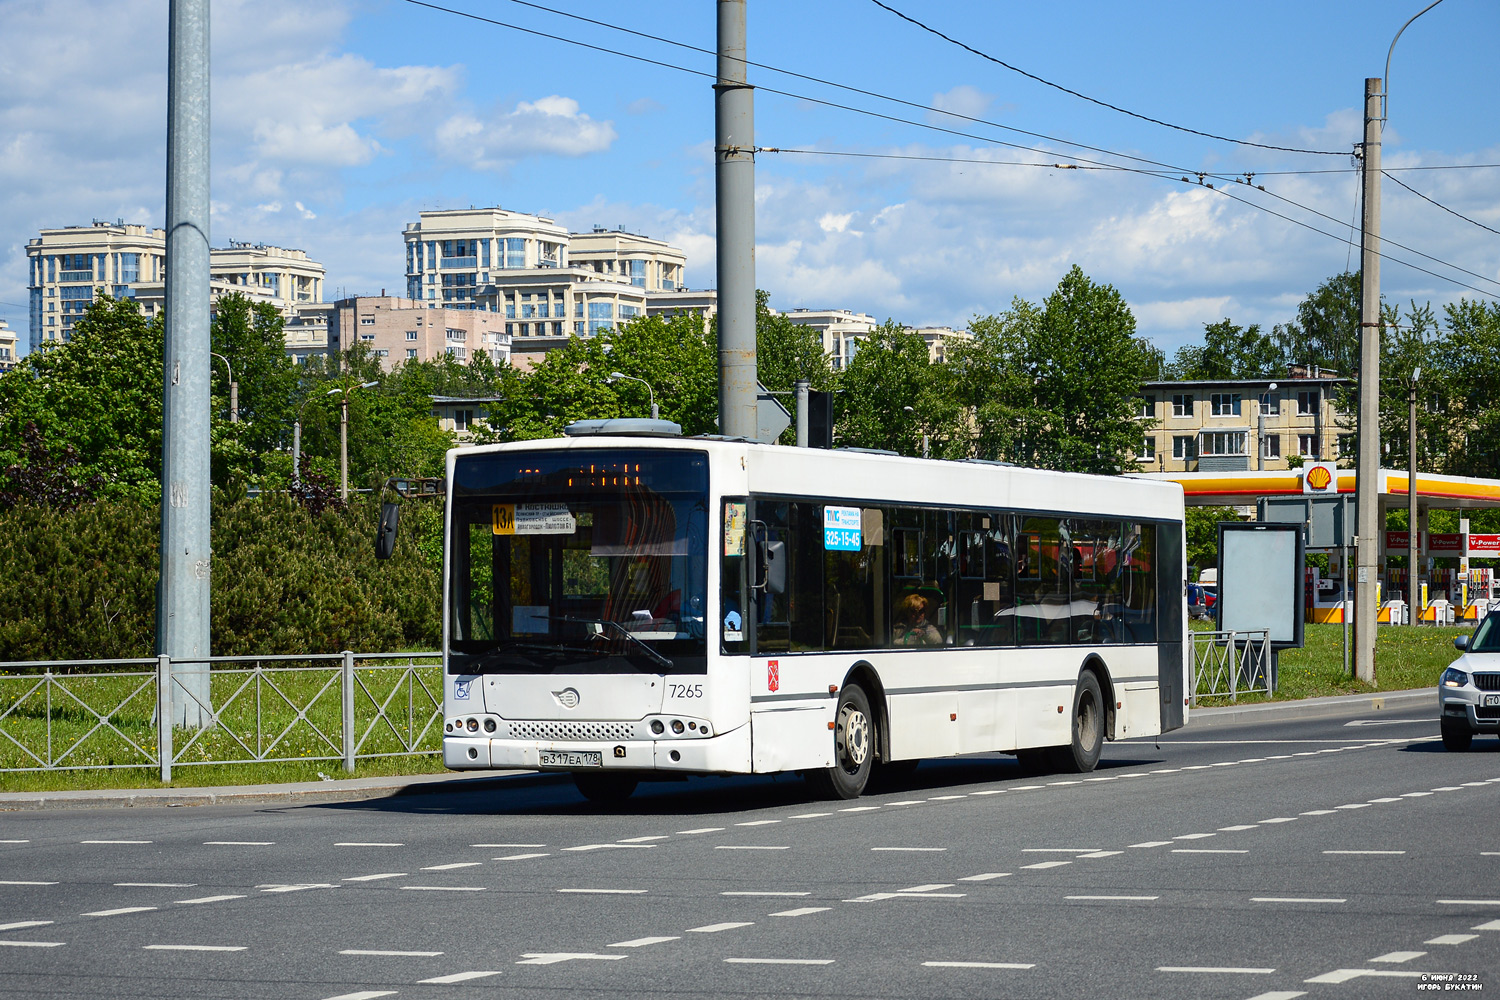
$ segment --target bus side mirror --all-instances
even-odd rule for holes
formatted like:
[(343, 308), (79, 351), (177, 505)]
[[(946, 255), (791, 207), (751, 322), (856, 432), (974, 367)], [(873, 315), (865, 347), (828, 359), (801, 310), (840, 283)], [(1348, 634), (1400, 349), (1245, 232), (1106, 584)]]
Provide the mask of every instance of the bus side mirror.
[(781, 594), (786, 591), (787, 577), (787, 568), (785, 542), (757, 539), (757, 577), (755, 587), (773, 594)]
[(375, 555), (377, 559), (385, 560), (391, 558), (396, 544), (400, 506), (393, 502), (385, 502), (382, 507), (375, 544)]

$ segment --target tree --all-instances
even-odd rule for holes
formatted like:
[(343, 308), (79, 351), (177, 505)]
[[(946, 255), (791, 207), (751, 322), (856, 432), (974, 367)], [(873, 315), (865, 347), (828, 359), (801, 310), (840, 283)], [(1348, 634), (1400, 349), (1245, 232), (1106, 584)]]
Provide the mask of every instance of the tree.
[(28, 421), (23, 431), (25, 456), (22, 461), (0, 470), (0, 509), (25, 504), (50, 507), (59, 510), (69, 510), (96, 500), (103, 477), (95, 474), (81, 481), (76, 470), (79, 463), (78, 455), (71, 445), (65, 447), (59, 456), (54, 457), (46, 447), (43, 435), (34, 422)]
[(993, 460), (1018, 460), (1028, 452), (1028, 443), (1047, 433), (1048, 415), (1036, 404), (1035, 379), (1027, 363), (1030, 336), (1040, 323), (1038, 306), (1016, 297), (1007, 313), (976, 318), (970, 323), (971, 340), (954, 343), (937, 381), (942, 385), (941, 393), (956, 409), (945, 416), (949, 440), (969, 439), (973, 456)]
[(840, 394), (835, 397), (836, 439), (844, 446), (886, 449), (909, 455), (921, 455), (923, 433), (931, 433), (932, 366), (926, 341), (889, 320), (869, 334), (839, 377)]
[(1204, 326), (1204, 344), (1188, 345), (1179, 349), (1172, 362), (1172, 376), (1177, 379), (1214, 381), (1274, 378), (1284, 375), (1288, 360), (1275, 338), (1263, 332), (1257, 323), (1244, 328), (1227, 319)]
[(833, 387), (835, 375), (819, 334), (811, 328), (791, 321), (786, 315), (770, 311), (767, 292), (757, 290), (756, 348), (757, 348), (757, 379), (771, 392), (791, 392), (798, 379), (808, 380), (813, 390), (827, 390)]
[(1360, 353), (1360, 329), (1362, 302), (1361, 277), (1358, 272), (1344, 272), (1326, 280), (1300, 303), (1296, 321), (1276, 327), (1272, 335), (1289, 362), (1330, 369), (1342, 375), (1351, 376), (1358, 374)]
[[(1452, 474), (1493, 477), (1500, 473), (1500, 410), (1493, 402), (1500, 397), (1500, 303), (1464, 299), (1444, 309), (1445, 336), (1434, 346), (1435, 364), (1441, 374), (1451, 420), (1444, 438), (1448, 443), (1449, 450), (1443, 470)], [(1423, 384), (1429, 380), (1424, 367)]]
[(99, 475), (105, 497), (158, 498), (161, 461), (163, 357), (163, 324), (160, 315), (148, 323), (132, 300), (101, 295), (76, 323), (70, 341), (29, 354), (17, 368), (0, 377), (0, 465), (18, 465), (28, 460), (19, 451), (28, 422), (46, 430), (49, 454), (57, 457), (70, 447), (78, 458), (77, 475), (83, 481)]
[(293, 405), (299, 374), (285, 350), (282, 315), (267, 302), (253, 302), (237, 291), (219, 299), (211, 326), (212, 350), (228, 361), (238, 388), (239, 422), (228, 422), (229, 371), (218, 357), (213, 359), (213, 431), (212, 458), (214, 483), (222, 487), (233, 481), (261, 481), (270, 468), (281, 465), (274, 457), (288, 442), (294, 416)]

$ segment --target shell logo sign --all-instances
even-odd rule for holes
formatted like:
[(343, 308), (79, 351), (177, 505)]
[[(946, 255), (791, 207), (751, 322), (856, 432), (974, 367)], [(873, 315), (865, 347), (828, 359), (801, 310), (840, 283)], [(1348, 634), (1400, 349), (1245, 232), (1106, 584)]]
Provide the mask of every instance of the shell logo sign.
[(1303, 474), (1303, 494), (1337, 494), (1337, 477), (1335, 467), (1330, 463), (1318, 463), (1307, 466)]

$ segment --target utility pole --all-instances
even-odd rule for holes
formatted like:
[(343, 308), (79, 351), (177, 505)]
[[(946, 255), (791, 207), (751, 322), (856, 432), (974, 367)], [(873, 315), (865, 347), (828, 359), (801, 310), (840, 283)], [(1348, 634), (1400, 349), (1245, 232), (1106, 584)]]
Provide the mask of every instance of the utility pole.
[(754, 131), (753, 90), (747, 83), (746, 46), (746, 0), (718, 0), (717, 15), (718, 50), (715, 110), (715, 128), (720, 434), (754, 439), (757, 433), (756, 294), (754, 248)]
[(210, 496), (209, 109), (209, 0), (172, 0), (169, 13), (169, 46), (166, 205), (167, 212), (161, 526), (156, 649), (173, 660), (171, 701), (174, 725), (201, 727), (211, 719), (208, 657), (210, 653)]
[(1420, 365), (1414, 369), (1409, 387), (1408, 535), (1408, 582), (1407, 597), (1409, 621), (1412, 627), (1419, 625), (1416, 612), (1418, 589), (1417, 554), (1418, 545), (1417, 524), (1417, 490), (1416, 486), (1417, 456), (1416, 418), (1417, 412), (1417, 388), (1421, 370)]
[(1374, 685), (1376, 679), (1377, 562), (1380, 550), (1380, 436), (1379, 425), (1381, 337), (1380, 320), (1380, 180), (1382, 79), (1365, 79), (1364, 143), (1362, 153), (1363, 204), (1362, 223), (1360, 355), (1357, 480), (1357, 523), (1355, 613), (1355, 678)]

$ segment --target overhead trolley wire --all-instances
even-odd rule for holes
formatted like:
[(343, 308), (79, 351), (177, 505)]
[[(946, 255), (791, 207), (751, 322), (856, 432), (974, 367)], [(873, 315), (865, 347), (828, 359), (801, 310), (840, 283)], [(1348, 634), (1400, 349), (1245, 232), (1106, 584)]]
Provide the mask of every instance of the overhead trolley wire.
[(1388, 178), (1411, 193), (1450, 214), (1482, 229), (1500, 236), (1500, 231), (1463, 215), (1420, 192), (1382, 170)]
[(1307, 149), (1266, 144), (1219, 135), (1153, 118), (1092, 97), (1051, 81), (1013, 65), (969, 45), (879, 0), (869, 0), (875, 5), (911, 24), (979, 57), (1037, 82), (1088, 102), (1134, 118), (1171, 129), (1220, 141), (1269, 150), (1302, 154), (1344, 156), (1346, 152)]

